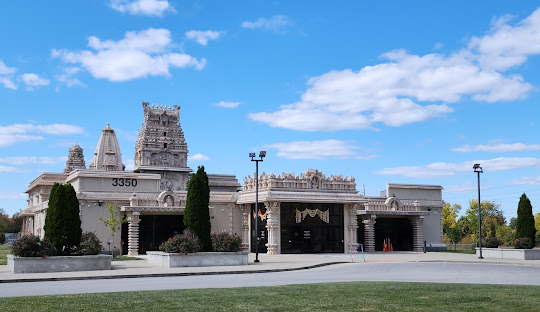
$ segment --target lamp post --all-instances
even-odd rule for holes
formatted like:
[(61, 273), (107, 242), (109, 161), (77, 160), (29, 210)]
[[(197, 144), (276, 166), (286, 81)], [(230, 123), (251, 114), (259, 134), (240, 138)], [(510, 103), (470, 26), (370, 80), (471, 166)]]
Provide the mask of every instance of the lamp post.
[(479, 232), (479, 259), (483, 259), (482, 252), (482, 224), (481, 211), (480, 190), (480, 173), (483, 173), (482, 167), (478, 164), (474, 164), (473, 169), (475, 173), (476, 171), (478, 178), (478, 212)]
[(251, 160), (256, 162), (256, 173), (255, 177), (256, 181), (255, 204), (255, 239), (255, 249), (256, 257), (254, 261), (254, 262), (258, 263), (259, 262), (258, 255), (259, 235), (258, 228), (258, 220), (259, 216), (258, 209), (258, 163), (263, 161), (263, 159), (266, 155), (266, 151), (260, 151), (259, 155), (259, 159), (254, 159), (256, 155), (255, 153), (249, 153), (249, 158), (250, 156)]

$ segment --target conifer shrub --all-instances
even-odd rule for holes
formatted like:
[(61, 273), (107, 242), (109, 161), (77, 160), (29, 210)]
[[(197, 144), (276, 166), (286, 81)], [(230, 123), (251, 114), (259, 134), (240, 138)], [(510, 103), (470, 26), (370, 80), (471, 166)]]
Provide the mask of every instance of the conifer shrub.
[(211, 233), (211, 227), (209, 209), (208, 204), (209, 206), (210, 191), (208, 183), (208, 177), (204, 170), (204, 166), (199, 166), (197, 171), (191, 178), (188, 187), (188, 191), (186, 201), (186, 207), (184, 211), (184, 224), (198, 239), (202, 251), (212, 251)]
[(48, 239), (41, 240), (40, 237), (32, 234), (30, 234), (22, 237), (13, 242), (11, 246), (11, 251), (14, 256), (23, 257), (44, 257), (53, 255), (57, 254), (55, 248)]
[(178, 234), (170, 238), (159, 246), (159, 250), (169, 253), (177, 253), (186, 254), (199, 252), (202, 249), (197, 239), (194, 238), (194, 237), (182, 234)]
[(536, 233), (534, 217), (532, 211), (532, 206), (529, 200), (525, 194), (523, 194), (520, 199), (518, 206), (517, 213), (516, 227), (516, 231), (515, 238), (520, 239), (528, 236), (531, 242), (526, 244), (528, 246), (532, 246), (526, 248), (533, 248), (535, 245), (535, 235)]
[(212, 243), (212, 247), (213, 251), (218, 252), (235, 252), (239, 251), (242, 243), (241, 237), (233, 234), (230, 234), (226, 232), (223, 232), (218, 234), (212, 233), (211, 237)]
[(55, 247), (60, 254), (69, 254), (80, 242), (82, 232), (81, 227), (81, 222), (79, 214), (79, 203), (74, 188), (69, 184), (64, 185), (59, 183), (55, 183), (50, 193), (48, 207), (46, 215), (44, 228), (45, 236)]

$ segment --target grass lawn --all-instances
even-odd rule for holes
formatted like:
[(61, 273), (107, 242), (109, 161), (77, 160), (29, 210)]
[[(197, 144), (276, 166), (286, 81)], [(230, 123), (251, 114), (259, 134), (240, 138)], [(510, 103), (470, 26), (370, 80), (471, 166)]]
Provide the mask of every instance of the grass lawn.
[(11, 245), (6, 243), (7, 244), (0, 244), (0, 265), (7, 265), (7, 255), (11, 253)]
[(3, 311), (206, 311), (392, 311), (540, 311), (540, 286), (449, 284), (423, 283), (373, 282), (352, 282), (350, 283), (334, 283), (245, 288), (151, 291), (32, 297), (1, 298), (0, 303)]

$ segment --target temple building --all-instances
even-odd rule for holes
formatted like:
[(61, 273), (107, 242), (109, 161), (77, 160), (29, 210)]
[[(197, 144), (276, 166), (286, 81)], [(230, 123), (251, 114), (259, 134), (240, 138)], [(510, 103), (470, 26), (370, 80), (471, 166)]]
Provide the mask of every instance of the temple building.
[[(244, 177), (243, 188), (234, 175), (220, 174), (208, 174), (210, 190), (210, 219), (213, 232), (225, 231), (241, 235), (243, 249), (255, 250), (255, 217), (258, 217), (259, 243), (258, 250), (269, 254), (292, 253), (356, 253), (361, 243), (365, 251), (382, 251), (385, 242), (391, 242), (394, 250), (422, 251), (424, 242), (432, 248), (447, 248), (442, 242), (442, 187), (434, 185), (387, 184), (386, 195), (379, 197), (367, 197), (358, 193), (354, 178), (324, 174), (316, 169), (310, 169), (299, 175), (284, 173), (278, 175), (261, 173), (258, 178), (259, 201), (258, 212), (255, 212), (255, 177)], [(157, 249), (161, 243), (170, 237), (185, 230), (183, 219), (188, 185), (192, 170), (187, 165), (188, 149), (180, 123), (180, 107), (159, 107), (143, 102), (143, 123), (135, 146), (133, 171), (125, 171), (117, 138), (109, 124), (103, 129), (90, 166), (86, 169), (82, 148), (76, 144), (69, 149), (69, 156), (63, 173), (43, 173), (30, 183), (28, 190), (28, 207), (21, 213), (24, 217), (23, 234), (33, 233), (42, 236), (49, 194), (54, 183), (70, 183), (75, 189), (79, 201), (82, 230), (95, 232), (102, 242), (104, 251), (134, 255)], [(110, 242), (111, 232), (98, 218), (108, 219), (110, 204), (130, 221), (116, 228), (119, 239)]]

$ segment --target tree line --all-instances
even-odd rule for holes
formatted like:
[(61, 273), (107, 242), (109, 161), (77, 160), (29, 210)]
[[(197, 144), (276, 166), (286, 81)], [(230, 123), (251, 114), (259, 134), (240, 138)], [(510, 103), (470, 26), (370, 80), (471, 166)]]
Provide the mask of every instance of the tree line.
[[(531, 245), (530, 248), (540, 244), (540, 213), (532, 214), (532, 205), (527, 197), (524, 193), (520, 199), (517, 211), (517, 217), (512, 217), (508, 223), (504, 216), (499, 204), (489, 201), (482, 201), (481, 206), (482, 228), (482, 239), (483, 245), (487, 247), (500, 246), (515, 246), (517, 239), (528, 237), (530, 241), (525, 241), (526, 245)], [(478, 215), (478, 201), (473, 199), (469, 202), (469, 206), (464, 215), (458, 217), (459, 213), (462, 209), (461, 205), (447, 203), (443, 208), (443, 230), (445, 243), (452, 243), (467, 244), (478, 243), (479, 236)]]

